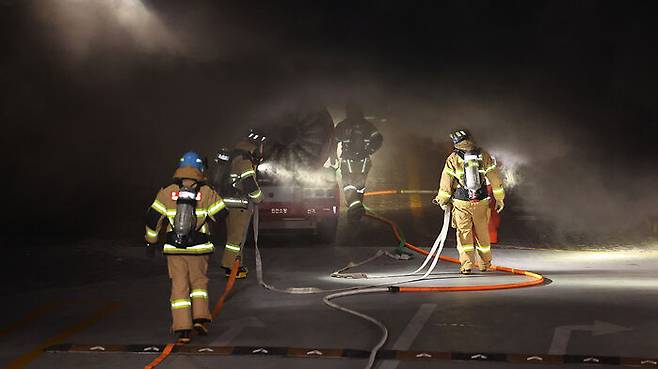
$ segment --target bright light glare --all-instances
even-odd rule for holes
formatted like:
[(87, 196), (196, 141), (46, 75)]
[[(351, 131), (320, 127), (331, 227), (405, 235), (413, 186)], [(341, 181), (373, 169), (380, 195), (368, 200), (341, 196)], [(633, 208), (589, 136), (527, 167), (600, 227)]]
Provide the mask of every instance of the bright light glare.
[(85, 57), (92, 48), (109, 40), (111, 45), (117, 41), (124, 41), (125, 35), (129, 35), (131, 41), (142, 50), (150, 51), (163, 50), (177, 53), (182, 45), (153, 11), (143, 4), (141, 0), (45, 0), (34, 8), (35, 13), (46, 23), (52, 26), (55, 31), (59, 34), (63, 47), (68, 50), (76, 57)]
[(327, 185), (335, 182), (335, 178), (334, 171), (325, 169), (321, 170), (311, 171), (303, 169), (289, 170), (275, 163), (269, 162), (264, 162), (257, 167), (259, 171), (274, 179), (284, 184), (288, 183), (297, 182), (305, 186), (314, 187), (326, 187)]

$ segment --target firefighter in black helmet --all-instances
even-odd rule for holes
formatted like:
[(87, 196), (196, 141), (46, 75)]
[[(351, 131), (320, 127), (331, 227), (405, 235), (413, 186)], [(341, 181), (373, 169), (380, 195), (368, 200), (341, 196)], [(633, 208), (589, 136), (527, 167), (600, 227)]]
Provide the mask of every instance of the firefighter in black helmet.
[(346, 119), (340, 122), (336, 127), (336, 139), (341, 145), (340, 170), (345, 199), (348, 210), (348, 219), (352, 221), (359, 220), (364, 213), (363, 198), (368, 173), (372, 165), (370, 157), (380, 148), (383, 142), (383, 137), (372, 123), (366, 120), (360, 107), (351, 101), (346, 107)]
[[(238, 142), (233, 150), (228, 153), (224, 179), (216, 181), (228, 209), (227, 225), (227, 240), (222, 261), (222, 265), (228, 278), (232, 264), (239, 257), (242, 263), (243, 248), (247, 237), (249, 227), (254, 211), (254, 206), (263, 200), (263, 195), (257, 180), (257, 168), (262, 159), (263, 149), (266, 139), (265, 133), (258, 131), (250, 130), (249, 134)], [(237, 279), (247, 278), (248, 269), (241, 263), (237, 272)]]

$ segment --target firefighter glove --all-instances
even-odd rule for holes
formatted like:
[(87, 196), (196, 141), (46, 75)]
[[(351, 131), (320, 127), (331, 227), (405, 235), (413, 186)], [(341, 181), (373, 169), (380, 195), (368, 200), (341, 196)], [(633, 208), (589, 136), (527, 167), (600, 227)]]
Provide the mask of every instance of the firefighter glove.
[(432, 202), (433, 204), (441, 207), (441, 209), (445, 211), (447, 209), (448, 203), (442, 203), (438, 195), (432, 200)]
[(503, 212), (502, 211), (504, 207), (504, 203), (503, 200), (496, 200), (496, 202), (495, 209), (497, 213)]

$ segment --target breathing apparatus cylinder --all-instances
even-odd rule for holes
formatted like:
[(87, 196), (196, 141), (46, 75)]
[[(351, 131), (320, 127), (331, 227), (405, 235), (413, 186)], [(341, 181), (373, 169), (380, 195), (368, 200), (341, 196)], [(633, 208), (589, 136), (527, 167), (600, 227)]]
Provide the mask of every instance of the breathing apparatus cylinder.
[(465, 188), (472, 192), (479, 190), (482, 186), (482, 182), (479, 171), (479, 164), (481, 159), (479, 155), (471, 153), (466, 153), (464, 156), (465, 184)]
[(174, 235), (174, 242), (178, 245), (182, 246), (186, 244), (196, 224), (195, 208), (197, 195), (196, 191), (192, 188), (182, 186), (179, 190), (173, 227)]

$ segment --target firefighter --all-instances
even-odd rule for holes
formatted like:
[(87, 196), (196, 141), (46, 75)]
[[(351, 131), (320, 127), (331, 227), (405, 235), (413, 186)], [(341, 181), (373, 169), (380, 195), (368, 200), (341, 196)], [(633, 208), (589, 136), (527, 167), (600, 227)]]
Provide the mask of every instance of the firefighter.
[[(228, 185), (222, 185), (220, 190), (225, 199), (229, 213), (226, 224), (227, 228), (227, 239), (222, 260), (222, 266), (228, 278), (230, 274), (232, 265), (237, 257), (242, 261), (243, 251), (255, 205), (263, 201), (263, 194), (257, 182), (257, 166), (262, 160), (264, 145), (266, 137), (262, 132), (251, 130), (246, 138), (242, 139), (228, 155), (230, 157), (226, 174)], [(245, 265), (240, 265), (237, 274), (238, 279), (246, 278), (248, 271)]]
[(348, 219), (352, 221), (359, 220), (364, 213), (363, 199), (367, 176), (372, 165), (370, 157), (380, 148), (384, 139), (374, 125), (365, 119), (361, 109), (355, 103), (348, 103), (346, 107), (346, 119), (336, 125), (336, 139), (341, 145), (341, 154), (339, 163), (344, 195), (348, 212)]
[(493, 196), (495, 200), (495, 212), (500, 213), (504, 206), (505, 193), (502, 185), (502, 181), (494, 158), (487, 152), (476, 146), (469, 132), (465, 130), (457, 130), (450, 135), (454, 146), (454, 150), (447, 159), (441, 175), (438, 193), (433, 202), (446, 210), (449, 203), (453, 204), (452, 224), (457, 234), (457, 248), (459, 252), (461, 265), (460, 270), (461, 274), (470, 274), (472, 268), (476, 263), (475, 250), (478, 253), (481, 261), (478, 266), (481, 272), (488, 270), (491, 264), (492, 257), (488, 226), (490, 216), (489, 201), (486, 180), (491, 184)]
[(190, 341), (190, 335), (192, 328), (201, 335), (207, 335), (207, 325), (211, 320), (208, 299), (208, 282), (207, 273), (209, 258), (214, 250), (208, 220), (216, 222), (228, 214), (221, 197), (206, 183), (204, 162), (196, 152), (187, 152), (180, 159), (179, 165), (173, 176), (173, 183), (160, 190), (152, 204), (147, 211), (146, 222), (147, 255), (153, 256), (161, 228), (165, 226), (166, 236), (163, 252), (167, 256), (168, 271), (171, 282), (171, 295), (170, 302), (173, 322), (172, 331), (177, 334), (179, 343), (186, 343)]

